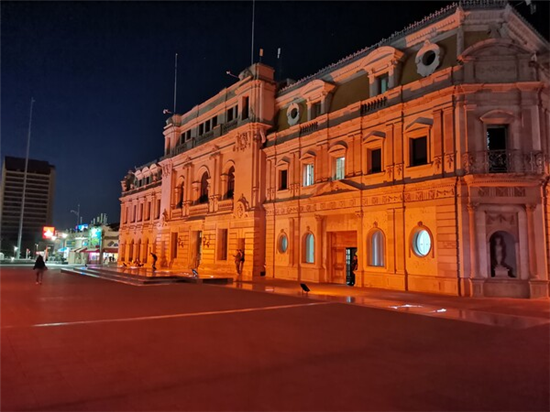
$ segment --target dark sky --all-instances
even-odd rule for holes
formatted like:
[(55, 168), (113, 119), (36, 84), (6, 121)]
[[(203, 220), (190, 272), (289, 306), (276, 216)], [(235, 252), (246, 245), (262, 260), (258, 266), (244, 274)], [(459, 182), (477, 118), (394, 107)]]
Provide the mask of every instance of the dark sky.
[[(250, 64), (252, 1), (200, 2), (69, 2), (11, 2), (1, 1), (1, 155), (25, 157), (31, 95), (35, 99), (30, 157), (48, 161), (57, 167), (54, 225), (59, 228), (73, 227), (77, 218), (69, 212), (80, 204), (84, 223), (103, 212), (108, 214), (110, 223), (119, 220), (120, 181), (129, 169), (160, 157), (163, 151), (164, 108), (173, 109), (174, 53), (178, 52), (178, 113), (184, 113), (235, 81), (224, 73), (227, 69), (237, 74)], [(277, 48), (282, 47), (284, 77), (299, 79), (385, 37), (447, 4), (448, 2), (303, 1), (272, 2), (256, 1), (255, 49), (264, 48), (264, 63), (275, 66)], [(548, 3), (543, 2), (531, 17), (524, 6), (517, 6), (548, 37)]]

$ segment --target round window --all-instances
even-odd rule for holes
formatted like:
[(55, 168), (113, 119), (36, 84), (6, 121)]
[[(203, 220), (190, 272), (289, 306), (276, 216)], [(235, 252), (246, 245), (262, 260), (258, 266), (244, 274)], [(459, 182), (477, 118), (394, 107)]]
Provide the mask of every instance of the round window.
[(416, 254), (422, 257), (427, 256), (431, 249), (432, 244), (430, 235), (426, 229), (420, 229), (415, 235), (413, 241), (413, 248)]
[(287, 109), (287, 117), (289, 125), (292, 126), (298, 123), (300, 116), (300, 106), (296, 103), (292, 103)]
[(286, 252), (288, 248), (288, 239), (286, 235), (287, 234), (281, 234), (279, 238), (278, 245), (278, 249), (280, 253), (286, 253)]
[(436, 53), (432, 50), (428, 50), (422, 57), (422, 62), (425, 66), (429, 66), (435, 61), (436, 57)]

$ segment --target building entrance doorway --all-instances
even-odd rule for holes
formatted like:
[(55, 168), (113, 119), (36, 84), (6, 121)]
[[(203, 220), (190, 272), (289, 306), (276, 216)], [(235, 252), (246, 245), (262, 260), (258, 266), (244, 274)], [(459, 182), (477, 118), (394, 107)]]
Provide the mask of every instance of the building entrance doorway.
[(346, 284), (349, 286), (354, 286), (356, 280), (352, 261), (357, 252), (357, 248), (346, 248)]
[(190, 254), (190, 259), (189, 263), (191, 267), (195, 269), (199, 267), (201, 262), (202, 248), (202, 231), (192, 231), (190, 238), (190, 246), (189, 250)]
[(338, 232), (329, 232), (327, 233), (329, 252), (329, 274), (328, 278), (329, 282), (339, 284), (347, 284), (351, 276), (351, 260), (357, 249), (357, 231), (340, 231)]

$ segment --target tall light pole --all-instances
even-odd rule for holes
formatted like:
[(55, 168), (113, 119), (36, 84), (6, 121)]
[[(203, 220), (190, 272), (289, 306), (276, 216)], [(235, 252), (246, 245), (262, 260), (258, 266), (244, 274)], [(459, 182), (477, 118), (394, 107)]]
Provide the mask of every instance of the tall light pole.
[(76, 226), (78, 226), (80, 221), (80, 204), (78, 204), (77, 211), (73, 210), (70, 211), (70, 213), (72, 213), (76, 215), (77, 217), (77, 222)]
[(26, 191), (27, 178), (28, 164), (30, 149), (31, 130), (32, 118), (33, 105), (35, 101), (31, 96), (30, 115), (28, 133), (26, 153), (23, 185), (22, 200), (20, 216), (19, 229), (18, 235), (17, 248), (15, 256), (18, 260), (20, 258), (21, 250), (22, 233), (25, 203)]

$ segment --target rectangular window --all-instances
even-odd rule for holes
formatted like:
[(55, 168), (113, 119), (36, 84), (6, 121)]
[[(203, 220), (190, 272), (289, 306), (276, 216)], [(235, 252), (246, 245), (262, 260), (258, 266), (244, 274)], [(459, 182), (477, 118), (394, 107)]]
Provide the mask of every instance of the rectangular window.
[(388, 89), (389, 82), (389, 78), (387, 74), (377, 77), (379, 94), (381, 94), (385, 93)]
[(510, 161), (510, 157), (507, 151), (507, 143), (508, 125), (495, 125), (487, 127), (487, 148), (488, 152), (487, 157), (489, 169), (489, 173), (505, 173), (509, 171)]
[(311, 112), (311, 119), (315, 119), (317, 117), (322, 114), (321, 111), (321, 102), (317, 102), (313, 104), (312, 103)]
[(303, 186), (309, 186), (314, 184), (314, 167), (313, 163), (309, 163), (311, 164), (305, 164), (303, 170)]
[(155, 217), (157, 220), (160, 216), (161, 202), (161, 200), (159, 199), (157, 199), (156, 206), (156, 213)]
[(280, 170), (279, 175), (279, 190), (286, 190), (288, 187), (288, 170)]
[(248, 119), (249, 115), (249, 98), (248, 96), (244, 96), (242, 102), (243, 102), (242, 113), (242, 120)]
[(226, 115), (226, 121), (229, 122), (233, 120), (233, 108), (231, 108), (227, 110)]
[(143, 219), (143, 203), (140, 203), (139, 214), (139, 218), (138, 216), (139, 221), (142, 221)]
[(129, 209), (129, 207), (126, 207), (125, 212), (125, 217), (124, 222), (127, 223), (128, 223)]
[(133, 207), (133, 213), (132, 222), (135, 222), (136, 220), (137, 207), (135, 204)]
[(334, 180), (340, 180), (345, 178), (345, 157), (340, 157), (335, 159), (335, 167)]
[(200, 137), (203, 133), (204, 128), (204, 124), (201, 123), (199, 126), (199, 130), (198, 134)]
[(368, 168), (369, 166), (368, 172), (369, 174), (378, 173), (382, 171), (382, 159), (381, 152), (382, 152), (380, 148), (369, 150), (368, 160), (369, 162)]
[(214, 129), (217, 125), (218, 124), (217, 120), (217, 116), (215, 116), (211, 119), (212, 123), (212, 129)]
[(188, 130), (186, 133), (186, 140), (189, 140), (191, 137), (191, 130)]
[(205, 133), (208, 133), (211, 129), (210, 124), (210, 120), (209, 120), (205, 122)]
[(410, 151), (410, 166), (414, 166), (423, 165), (428, 163), (427, 139), (426, 135), (425, 137), (411, 138)]
[(147, 207), (147, 211), (146, 220), (150, 220), (151, 218), (151, 201), (149, 201)]
[(220, 229), (218, 232), (218, 260), (227, 260), (228, 242), (228, 229)]

